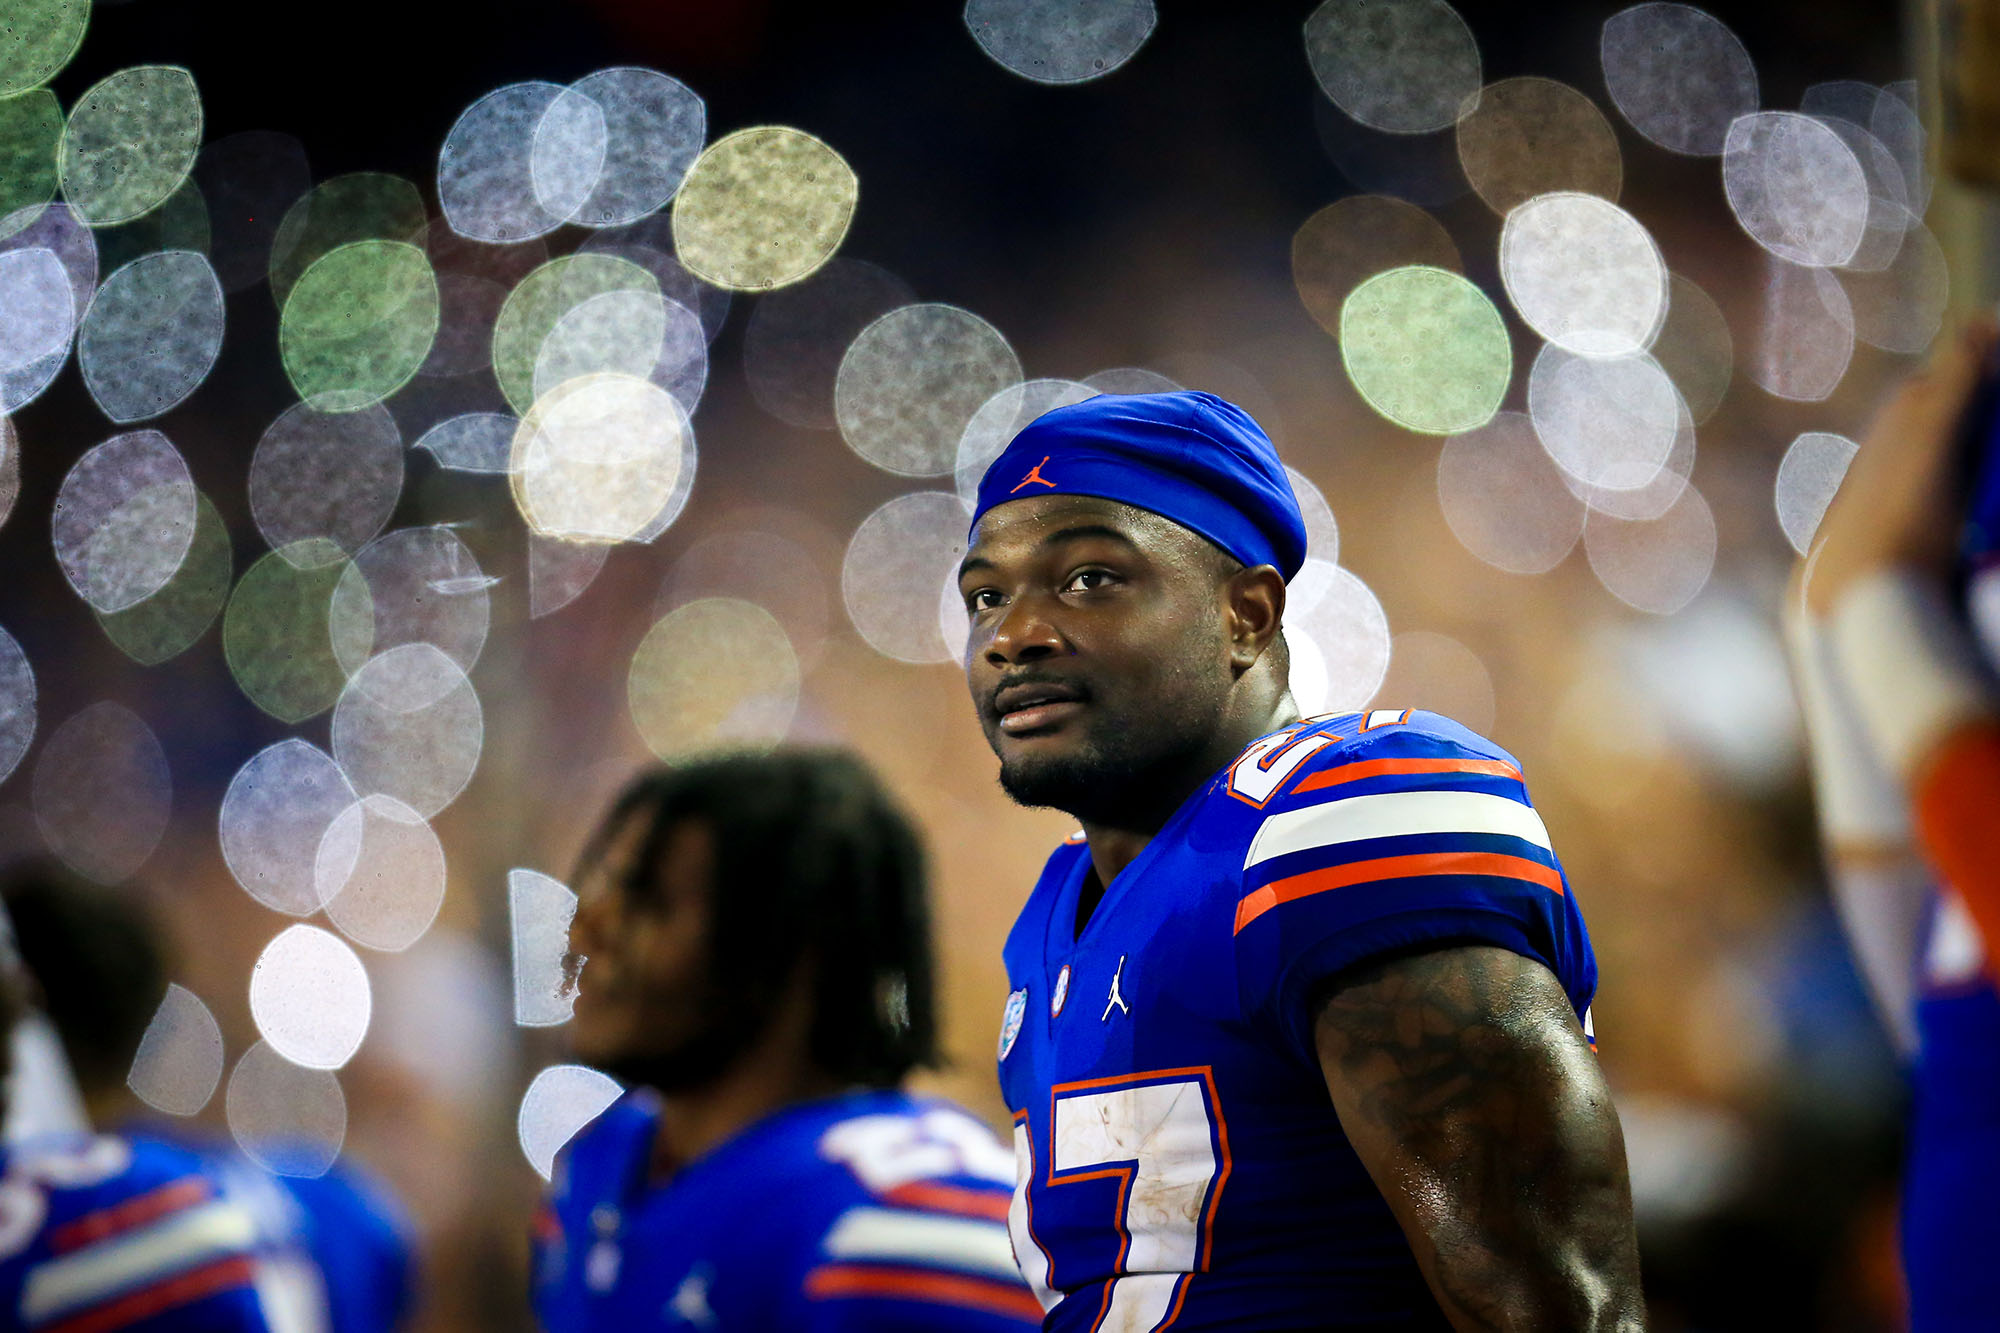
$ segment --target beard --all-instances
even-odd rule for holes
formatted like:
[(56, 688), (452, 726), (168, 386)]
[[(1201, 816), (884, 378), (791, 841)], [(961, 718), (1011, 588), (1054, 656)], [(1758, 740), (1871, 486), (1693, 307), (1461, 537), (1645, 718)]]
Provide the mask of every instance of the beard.
[(725, 996), (713, 990), (697, 1004), (697, 1020), (679, 1041), (653, 1049), (621, 1052), (596, 1064), (626, 1086), (645, 1086), (667, 1095), (699, 1091), (729, 1073), (762, 1035), (771, 1018), (772, 1005), (741, 995)]
[(1166, 720), (1154, 716), (1141, 727), (1119, 727), (1108, 737), (1093, 735), (1071, 754), (1002, 760), (999, 775), (1000, 786), (1018, 805), (1058, 809), (1084, 822), (1114, 827), (1141, 827), (1160, 821), (1187, 797), (1191, 769), (1207, 748), (1208, 736), (1191, 728), (1162, 729)]

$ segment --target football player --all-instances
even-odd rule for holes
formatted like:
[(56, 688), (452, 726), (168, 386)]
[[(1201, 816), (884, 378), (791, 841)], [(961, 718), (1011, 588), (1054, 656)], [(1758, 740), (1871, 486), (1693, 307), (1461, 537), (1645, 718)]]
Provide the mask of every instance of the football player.
[(138, 1153), (188, 1153), (198, 1157), (231, 1202), (255, 1220), (259, 1284), (272, 1307), (285, 1310), (275, 1327), (324, 1330), (328, 1333), (385, 1333), (402, 1325), (413, 1301), (412, 1236), (400, 1205), (377, 1179), (344, 1160), (314, 1179), (276, 1176), (246, 1158), (232, 1142), (149, 1113), (128, 1088), (127, 1076), (149, 1022), (167, 990), (167, 969), (160, 930), (132, 887), (104, 888), (47, 863), (27, 863), (0, 877), (0, 901), (5, 903), (38, 1005), (53, 1025), (91, 1127), (116, 1133)]
[(950, 1103), (898, 1090), (906, 1074), (935, 1060), (935, 1025), (923, 855), (911, 826), (857, 759), (827, 750), (722, 758), (644, 773), (615, 803), (584, 855), (570, 945), (581, 966), (570, 1036), (577, 1056), (621, 1079), (630, 1090), (558, 1154), (548, 1203), (537, 1226), (535, 1305), (549, 1331), (693, 1329), (827, 1333), (1026, 1333), (1041, 1317), (1012, 1260), (1005, 1225), (1012, 1157), (987, 1128)]
[[(280, 1257), (272, 1254), (254, 1214), (202, 1157), (179, 1147), (106, 1134), (58, 1130), (0, 1146), (0, 1330), (32, 1330), (36, 1333), (318, 1333), (325, 1326), (295, 1307)], [(4, 908), (0, 908), (0, 1084), (0, 1103), (18, 1094), (11, 1036), (30, 1016), (35, 983), (22, 966)]]
[[(1974, 635), (1955, 594), (1964, 584), (1990, 597), (2000, 515), (1994, 508), (1994, 426), (1974, 411), (1983, 391), (1991, 414), (1996, 329), (1982, 319), (1941, 341), (1928, 368), (1906, 381), (1870, 429), (1794, 583), (1785, 625), (1805, 715), (1819, 824), (1835, 898), (1856, 955), (1890, 1030), (1910, 1062), (1914, 1093), (1901, 1218), (1904, 1266), (1915, 1333), (1991, 1327), (2000, 1305), (2000, 1270), (1989, 1261), (1985, 1221), (2000, 1190), (2000, 1000), (1991, 963), (2000, 940), (2000, 701), (1990, 664), (2000, 660), (2000, 643)], [(1969, 427), (1984, 470), (1964, 468)], [(1966, 524), (1968, 474), (1977, 482)]]
[(1287, 689), (1286, 586), (1305, 558), (1305, 528), (1285, 471), (1265, 433), (1241, 409), (1205, 393), (1097, 397), (1038, 417), (984, 473), (959, 586), (971, 621), (966, 666), (977, 713), (1013, 799), (1072, 813), (1083, 828), (1051, 856), (1004, 948), (1010, 981), (998, 1070), (1014, 1115), (1018, 1186), (1010, 1218), (1016, 1253), (1057, 1330), (1414, 1328), (1633, 1329), (1644, 1317), (1622, 1135), (1588, 1035), (1596, 968), (1577, 904), (1512, 756), (1437, 714), (1398, 708), (1302, 719)]

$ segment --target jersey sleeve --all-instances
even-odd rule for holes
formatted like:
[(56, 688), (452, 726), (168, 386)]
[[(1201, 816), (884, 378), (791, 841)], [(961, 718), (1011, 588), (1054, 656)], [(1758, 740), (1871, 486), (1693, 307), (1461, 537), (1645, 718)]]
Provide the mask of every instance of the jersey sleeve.
[(990, 1131), (956, 1108), (933, 1107), (920, 1116), (859, 1116), (833, 1128), (821, 1139), (820, 1154), (847, 1167), (861, 1188), (833, 1218), (808, 1255), (801, 1286), (810, 1333), (1026, 1333), (1041, 1326), (1043, 1312), (1016, 1265), (1007, 1226), (1013, 1175), (1012, 1152), (992, 1138)]
[(1404, 712), (1352, 742), (1324, 747), (1270, 800), (1245, 855), (1233, 930), (1239, 990), (1246, 1015), (1276, 1025), (1301, 1058), (1314, 1059), (1310, 1001), (1325, 979), (1376, 956), (1429, 946), (1489, 943), (1537, 960), (1555, 973), (1581, 1015), (1595, 990), (1595, 963), (1551, 839), (1513, 759), (1442, 718)]
[[(41, 1221), (32, 1242), (9, 1262), (14, 1327), (44, 1333), (269, 1333), (274, 1326), (259, 1293), (260, 1236), (254, 1215), (226, 1196), (219, 1183), (192, 1154), (104, 1137), (79, 1148), (24, 1152), (11, 1159), (6, 1180), (0, 1183), (12, 1221), (38, 1211)], [(105, 1169), (123, 1154), (116, 1170)]]

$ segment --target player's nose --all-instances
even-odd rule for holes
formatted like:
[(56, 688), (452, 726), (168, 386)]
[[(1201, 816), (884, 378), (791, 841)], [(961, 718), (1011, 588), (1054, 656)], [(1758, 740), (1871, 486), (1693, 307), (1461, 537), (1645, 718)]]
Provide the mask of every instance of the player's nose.
[(983, 655), (989, 664), (998, 667), (1018, 665), (1066, 653), (1067, 644), (1039, 599), (1019, 595), (1011, 601), (1001, 613), (985, 646)]

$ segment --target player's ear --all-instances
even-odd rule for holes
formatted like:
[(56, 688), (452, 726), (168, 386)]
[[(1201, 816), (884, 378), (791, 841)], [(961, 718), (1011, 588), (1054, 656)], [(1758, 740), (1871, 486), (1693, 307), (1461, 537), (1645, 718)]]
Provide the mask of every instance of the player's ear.
[(1281, 631), (1286, 592), (1284, 577), (1272, 565), (1261, 565), (1240, 570), (1232, 575), (1225, 585), (1231, 664), (1239, 674), (1254, 665)]

